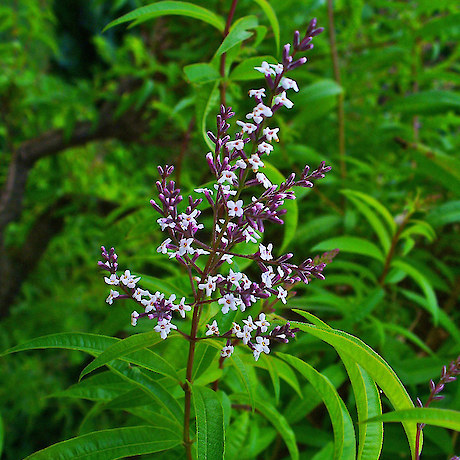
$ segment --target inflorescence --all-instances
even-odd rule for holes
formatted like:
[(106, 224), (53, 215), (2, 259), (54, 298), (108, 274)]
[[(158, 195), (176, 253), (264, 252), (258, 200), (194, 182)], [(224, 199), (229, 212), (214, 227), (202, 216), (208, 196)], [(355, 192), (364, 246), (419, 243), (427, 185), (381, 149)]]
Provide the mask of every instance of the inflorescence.
[[(129, 297), (140, 305), (142, 312), (132, 311), (131, 322), (134, 327), (141, 317), (156, 320), (155, 329), (165, 340), (172, 329), (178, 329), (171, 321), (175, 311), (185, 319), (186, 313), (213, 301), (217, 301), (223, 314), (238, 310), (244, 312), (257, 302), (272, 296), (286, 305), (290, 288), (300, 282), (308, 284), (312, 278), (324, 279), (323, 270), (337, 252), (330, 253), (325, 257), (305, 260), (298, 265), (291, 262), (293, 254), (289, 253), (276, 257), (272, 254), (273, 244), (258, 244), (258, 250), (251, 254), (240, 254), (235, 247), (238, 243), (257, 243), (264, 232), (266, 222), (283, 224), (282, 218), (287, 209), (280, 209), (285, 201), (295, 199), (294, 187), (313, 187), (315, 181), (321, 179), (331, 168), (323, 162), (313, 171), (306, 165), (298, 179), (293, 172), (282, 184), (273, 184), (263, 172), (265, 158), (274, 150), (273, 141), (278, 142), (279, 128), (264, 125), (282, 107), (289, 109), (294, 105), (287, 95), (288, 90), (299, 91), (298, 84), (286, 74), (308, 62), (305, 56), (295, 59), (296, 53), (312, 49), (312, 38), (322, 32), (324, 28), (316, 28), (316, 19), (312, 19), (303, 39), (295, 31), (292, 49), (290, 44), (284, 45), (282, 62), (277, 64), (262, 63), (256, 70), (264, 74), (267, 88), (249, 90), (249, 96), (254, 97), (255, 107), (246, 116), (246, 121), (235, 121), (241, 129), (233, 139), (226, 133), (230, 127), (229, 121), (234, 115), (230, 108), (222, 106), (216, 118), (216, 132), (207, 133), (215, 148), (206, 155), (206, 161), (216, 181), (211, 188), (196, 188), (195, 192), (205, 197), (196, 199), (189, 195), (187, 205), (183, 211), (178, 210), (184, 198), (175, 182), (169, 179), (174, 170), (173, 166), (157, 167), (161, 179), (156, 182), (159, 203), (151, 199), (150, 204), (161, 216), (157, 221), (160, 227), (168, 236), (156, 250), (182, 264), (188, 272), (194, 297), (190, 305), (183, 296), (178, 304), (174, 294), (167, 299), (161, 292), (152, 293), (138, 287), (139, 277), (135, 277), (127, 270), (119, 276), (117, 258), (113, 248), (109, 252), (102, 246), (102, 259), (98, 264), (111, 274), (104, 279), (107, 284), (119, 287), (123, 292), (111, 289), (107, 301), (110, 305), (117, 299)], [(241, 342), (250, 348), (257, 360), (261, 353), (269, 353), (270, 342), (288, 342), (298, 329), (291, 329), (289, 322), (270, 331), (265, 313), (261, 313), (256, 320), (249, 315), (242, 325), (234, 322), (230, 330), (221, 332), (216, 320), (207, 325), (206, 336), (226, 338), (226, 344), (220, 353), (224, 359), (232, 354), (236, 343)], [(226, 263), (232, 266), (234, 258), (246, 258), (256, 262), (261, 271), (260, 280), (253, 281), (243, 272), (230, 270), (227, 276), (218, 273), (221, 266)], [(200, 205), (206, 199), (213, 213), (213, 225), (210, 240), (202, 241), (199, 231), (205, 228), (198, 220), (201, 214)], [(245, 199), (248, 193), (254, 195), (249, 199)], [(261, 194), (254, 191), (262, 187)]]

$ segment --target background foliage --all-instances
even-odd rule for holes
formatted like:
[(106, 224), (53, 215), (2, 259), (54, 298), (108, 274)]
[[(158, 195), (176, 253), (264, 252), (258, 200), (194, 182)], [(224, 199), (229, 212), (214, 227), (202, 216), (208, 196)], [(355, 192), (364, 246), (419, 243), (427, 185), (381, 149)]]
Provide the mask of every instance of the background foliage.
[[(317, 39), (308, 64), (295, 75), (301, 89), (291, 112), (278, 120), (284, 135), (271, 161), (284, 175), (325, 159), (334, 169), (323, 183), (297, 200), (297, 217), (283, 228), (271, 228), (267, 237), (295, 253), (315, 255), (337, 247), (342, 251), (328, 267), (325, 280), (300, 289), (287, 307), (310, 311), (333, 327), (354, 334), (378, 352), (394, 369), (412, 396), (426, 398), (429, 378), (436, 379), (443, 364), (455, 358), (459, 351), (460, 242), (459, 63), (460, 13), (453, 2), (340, 0), (334, 3), (337, 60), (334, 65), (326, 1), (239, 1), (234, 19), (251, 16), (238, 23), (237, 44), (227, 50), (226, 101), (238, 113), (249, 112), (248, 88), (258, 88), (260, 75), (250, 69), (263, 59), (278, 59), (281, 46), (314, 15), (328, 30)], [(223, 25), (177, 16), (160, 16), (126, 31), (124, 25), (100, 32), (110, 21), (148, 2), (135, 0), (5, 1), (0, 5), (0, 183), (4, 186), (0, 211), (0, 345), (3, 350), (37, 336), (59, 332), (83, 331), (125, 337), (131, 334), (129, 303), (110, 309), (104, 302), (107, 290), (96, 268), (100, 244), (115, 246), (126, 267), (162, 280), (165, 292), (180, 281), (180, 270), (157, 256), (156, 247), (163, 240), (147, 201), (152, 196), (157, 164), (175, 163), (177, 180), (186, 190), (209, 179), (203, 158), (208, 149), (203, 134), (211, 126), (220, 101), (218, 57), (214, 56), (221, 42)], [(1, 359), (0, 414), (3, 424), (3, 453), (6, 459), (18, 459), (60, 440), (95, 430), (149, 422), (141, 408), (127, 413), (110, 400), (127, 389), (118, 380), (108, 381), (96, 392), (92, 386), (102, 374), (89, 377), (87, 390), (71, 391), (88, 357), (78, 352), (56, 350), (15, 355)], [(228, 420), (227, 458), (288, 458), (286, 439), (294, 435), (302, 458), (329, 458), (332, 438), (329, 416), (310, 384), (283, 369), (281, 385), (262, 359), (257, 367), (250, 365), (250, 379), (258, 379), (258, 398), (266, 402), (266, 415), (242, 411)], [(277, 350), (302, 358), (326, 376), (346, 402), (353, 417), (354, 396), (335, 350), (312, 336), (300, 333), (296, 342)], [(457, 436), (444, 428), (425, 427), (424, 458), (446, 458), (459, 450)], [(409, 458), (409, 449), (400, 425), (387, 424), (382, 458)], [(446, 387), (446, 398), (435, 407), (459, 408), (460, 387), (454, 383)], [(186, 356), (178, 356), (175, 341), (160, 345), (162, 355), (180, 367)], [(231, 2), (208, 1), (205, 6), (225, 19)], [(233, 392), (243, 391), (238, 378), (229, 371), (226, 380)], [(281, 413), (287, 426), (272, 422)], [(300, 319), (287, 309), (282, 316)], [(291, 389), (300, 387), (303, 399)], [(11, 185), (12, 170), (18, 180)]]

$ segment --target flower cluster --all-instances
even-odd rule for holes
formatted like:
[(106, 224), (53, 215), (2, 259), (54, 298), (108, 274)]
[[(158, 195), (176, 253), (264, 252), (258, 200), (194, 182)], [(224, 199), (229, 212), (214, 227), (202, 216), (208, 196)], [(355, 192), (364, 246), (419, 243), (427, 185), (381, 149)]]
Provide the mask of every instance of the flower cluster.
[[(178, 310), (182, 317), (193, 308), (200, 312), (206, 303), (217, 302), (223, 315), (239, 310), (244, 312), (257, 302), (272, 297), (286, 305), (290, 289), (297, 283), (309, 283), (313, 278), (324, 279), (322, 272), (333, 256), (313, 260), (309, 258), (297, 264), (292, 261), (293, 253), (273, 255), (273, 243), (260, 243), (267, 222), (282, 224), (286, 209), (281, 208), (286, 201), (295, 199), (294, 187), (313, 187), (315, 181), (321, 179), (331, 168), (323, 162), (313, 171), (306, 165), (299, 178), (292, 172), (282, 184), (273, 184), (263, 171), (266, 159), (274, 150), (273, 142), (279, 142), (279, 128), (265, 125), (283, 107), (290, 109), (294, 104), (288, 97), (288, 91), (299, 91), (296, 81), (287, 77), (288, 73), (306, 63), (306, 57), (295, 59), (296, 53), (312, 49), (312, 38), (322, 32), (323, 28), (316, 28), (316, 20), (312, 20), (302, 40), (298, 31), (294, 35), (293, 45), (284, 45), (282, 62), (275, 64), (263, 62), (256, 69), (264, 75), (267, 88), (251, 89), (248, 94), (255, 99), (255, 107), (246, 116), (246, 120), (237, 120), (236, 125), (240, 128), (233, 138), (228, 134), (231, 119), (234, 115), (231, 108), (221, 107), (216, 119), (216, 132), (207, 132), (215, 150), (206, 154), (206, 161), (215, 179), (212, 187), (195, 189), (203, 198), (187, 197), (185, 210), (180, 189), (170, 177), (175, 169), (171, 166), (158, 167), (159, 179), (156, 183), (159, 201), (151, 200), (151, 205), (160, 215), (157, 222), (167, 237), (157, 248), (158, 252), (178, 261), (188, 271), (194, 298), (192, 305), (186, 305), (184, 297), (178, 306), (174, 304), (175, 295), (167, 299), (159, 292), (152, 294), (135, 286), (140, 278), (134, 278), (128, 270), (121, 277), (117, 275), (116, 256), (112, 249), (108, 254), (103, 247), (101, 267), (111, 272), (106, 283), (120, 286), (124, 294), (112, 290), (107, 300), (109, 304), (122, 297), (130, 297), (145, 308), (143, 313), (132, 312), (133, 326), (142, 316), (157, 320), (156, 329), (164, 339), (172, 329), (178, 329), (171, 322), (173, 311)], [(262, 311), (255, 322), (249, 315), (242, 326), (234, 322), (232, 329), (221, 333), (216, 320), (207, 325), (206, 336), (215, 336), (228, 339), (220, 354), (224, 358), (230, 356), (236, 343), (240, 342), (249, 347), (257, 361), (261, 353), (269, 353), (271, 342), (287, 342), (295, 336), (296, 329), (291, 329), (289, 323), (269, 330), (270, 324)], [(228, 276), (219, 273), (223, 263), (232, 266), (234, 258), (246, 258), (256, 263), (260, 270), (260, 279), (250, 279), (247, 274), (230, 268)], [(200, 206), (205, 199), (210, 206), (214, 217), (209, 239), (201, 237), (203, 226), (199, 221), (201, 213)], [(250, 255), (237, 252), (236, 245), (243, 242), (257, 244), (257, 250)], [(196, 335), (188, 338), (195, 341)]]

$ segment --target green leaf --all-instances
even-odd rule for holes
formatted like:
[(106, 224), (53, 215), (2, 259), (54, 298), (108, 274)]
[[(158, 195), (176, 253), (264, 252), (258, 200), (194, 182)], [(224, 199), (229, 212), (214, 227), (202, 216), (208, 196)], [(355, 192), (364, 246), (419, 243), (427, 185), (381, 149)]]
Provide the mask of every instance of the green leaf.
[[(209, 367), (215, 358), (218, 351), (212, 344), (206, 343), (209, 340), (197, 342), (195, 353), (195, 357), (193, 365), (192, 381), (201, 376)], [(219, 343), (219, 349), (223, 348)], [(218, 367), (216, 363), (216, 368)]]
[(203, 138), (208, 148), (212, 151), (216, 148), (207, 135), (207, 118), (212, 109), (218, 106), (219, 98), (219, 83), (218, 81), (213, 84), (202, 85), (195, 92), (196, 118), (200, 128)]
[(278, 372), (278, 371), (275, 367), (272, 362), (272, 357), (267, 355), (263, 354), (260, 359), (264, 361), (265, 363), (271, 379), (275, 395), (275, 400), (277, 405), (279, 403), (280, 391), (280, 378)]
[(159, 355), (147, 348), (163, 341), (157, 332), (148, 332), (134, 335), (122, 340), (118, 341), (109, 347), (94, 360), (84, 368), (80, 375), (80, 380), (89, 373), (113, 360), (121, 358), (140, 350), (144, 351), (143, 355), (144, 359), (148, 360), (148, 369), (160, 374), (171, 378), (177, 381), (180, 381), (178, 374), (172, 365)]
[(317, 102), (321, 99), (332, 97), (335, 97), (343, 92), (343, 88), (337, 83), (333, 80), (326, 79), (322, 79), (300, 90), (298, 96), (297, 94), (298, 103), (304, 105), (309, 106), (311, 109), (312, 104)]
[(393, 217), (386, 207), (381, 204), (378, 200), (367, 194), (354, 190), (347, 189), (342, 191), (346, 196), (350, 197), (352, 196), (359, 199), (367, 204), (371, 207), (375, 209), (384, 219), (391, 231), (391, 235), (394, 235), (396, 231), (396, 225), (395, 221)]
[(339, 236), (339, 237), (328, 239), (316, 245), (312, 248), (312, 251), (326, 251), (338, 248), (340, 251), (363, 255), (374, 258), (384, 263), (384, 257), (380, 249), (373, 243), (362, 238), (350, 236)]
[(356, 443), (352, 420), (343, 402), (334, 387), (329, 380), (311, 366), (300, 359), (293, 356), (281, 353), (276, 354), (286, 361), (303, 375), (312, 385), (318, 393), (323, 401), (329, 414), (333, 427), (335, 443), (334, 448), (334, 459), (347, 459), (354, 460), (356, 455)]
[(433, 227), (440, 227), (452, 223), (456, 222), (460, 222), (460, 201), (449, 201), (438, 206), (433, 208), (428, 214), (427, 219)]
[(246, 59), (234, 68), (230, 75), (230, 80), (237, 81), (242, 81), (260, 79), (263, 75), (258, 71), (254, 70), (254, 67), (259, 66), (265, 61), (272, 64), (276, 64), (277, 60), (272, 56), (265, 55), (261, 56), (253, 57)]
[(136, 21), (131, 25), (133, 26), (157, 17), (169, 15), (175, 15), (191, 17), (200, 20), (209, 24), (223, 32), (225, 27), (225, 23), (224, 19), (206, 8), (188, 2), (172, 1), (161, 1), (134, 10), (109, 23), (103, 30), (103, 32), (117, 25), (132, 21)]
[(270, 3), (266, 0), (254, 0), (261, 8), (264, 12), (268, 19), (272, 28), (275, 40), (276, 50), (278, 52), (280, 45), (280, 28), (279, 24), (278, 19), (274, 10)]
[(185, 66), (183, 70), (187, 78), (190, 83), (194, 83), (201, 84), (210, 82), (215, 81), (220, 79), (220, 75), (218, 71), (211, 65), (207, 63), (198, 63)]
[(224, 437), (223, 409), (220, 401), (216, 393), (209, 388), (193, 385), (192, 390), (196, 419), (197, 445), (197, 460), (221, 460), (224, 456), (224, 448), (225, 444)]
[(3, 420), (0, 414), (0, 457), (3, 451), (4, 439), (4, 427)]
[(450, 109), (460, 113), (460, 95), (452, 91), (440, 90), (432, 90), (430, 91), (420, 92), (408, 95), (397, 100), (392, 106), (392, 111), (408, 114), (431, 114), (444, 113)]
[[(299, 453), (294, 432), (283, 415), (279, 413), (275, 407), (270, 404), (267, 400), (255, 399), (255, 406), (257, 411), (269, 421), (280, 435), (288, 448), (291, 460), (299, 460)], [(232, 394), (230, 398), (241, 403), (246, 404), (249, 402), (249, 398), (244, 394)]]
[(231, 355), (230, 360), (247, 391), (250, 403), (252, 410), (254, 410), (255, 404), (255, 399), (256, 389), (254, 383), (250, 377), (249, 366), (245, 361), (240, 358), (238, 349)]
[(416, 268), (409, 264), (400, 260), (396, 259), (392, 261), (391, 266), (399, 269), (403, 271), (408, 275), (417, 283), (424, 293), (426, 301), (425, 307), (432, 315), (434, 324), (437, 325), (439, 321), (439, 307), (435, 292), (433, 288), (427, 278), (420, 272)]
[(112, 429), (99, 431), (87, 434), (62, 442), (53, 445), (37, 452), (27, 457), (27, 459), (34, 460), (46, 460), (53, 459), (66, 460), (85, 460), (108, 460), (158, 452), (170, 449), (180, 444), (182, 440), (178, 437), (178, 433), (162, 428), (157, 427), (153, 430), (151, 426), (136, 426), (134, 427)]
[(256, 16), (245, 16), (245, 17), (238, 19), (231, 27), (229, 32), (216, 52), (213, 58), (214, 59), (225, 53), (239, 43), (245, 40), (253, 35), (253, 32), (248, 32), (249, 29), (253, 29), (258, 26), (258, 20)]
[(365, 423), (378, 422), (406, 422), (408, 421), (438, 426), (457, 431), (460, 431), (460, 411), (449, 410), (447, 409), (425, 408), (413, 408), (411, 409), (394, 411), (383, 414), (376, 417), (369, 418)]
[[(355, 362), (361, 366), (385, 393), (393, 406), (397, 410), (410, 409), (414, 407), (412, 401), (406, 391), (393, 369), (373, 350), (359, 339), (340, 330), (322, 328), (313, 325), (295, 322), (295, 326), (308, 333), (328, 343), (341, 353), (347, 355)], [(414, 453), (415, 449), (416, 424), (406, 420), (403, 424), (412, 453)]]

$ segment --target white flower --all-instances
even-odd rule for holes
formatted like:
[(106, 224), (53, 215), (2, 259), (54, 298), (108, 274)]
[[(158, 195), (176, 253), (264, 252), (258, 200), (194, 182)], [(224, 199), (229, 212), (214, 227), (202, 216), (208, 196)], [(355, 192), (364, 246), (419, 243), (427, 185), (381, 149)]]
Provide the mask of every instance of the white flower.
[(247, 167), (247, 166), (246, 162), (242, 159), (238, 159), (235, 163), (235, 167), (236, 166), (241, 169), (246, 169)]
[(249, 122), (237, 121), (236, 123), (240, 126), (242, 127), (242, 131), (247, 133), (250, 134), (255, 131), (256, 131), (257, 127), (257, 126)]
[(233, 262), (233, 260), (232, 260), (234, 256), (230, 254), (224, 254), (221, 258), (222, 261), (226, 261), (227, 263), (231, 265)]
[(150, 294), (148, 290), (144, 290), (140, 288), (136, 288), (136, 289), (132, 295), (133, 298), (140, 302), (142, 300), (142, 296), (145, 296)]
[(273, 274), (273, 269), (270, 265), (266, 271), (262, 273), (261, 278), (266, 287), (271, 288), (272, 286), (272, 280), (275, 276), (274, 272)]
[(243, 150), (245, 144), (243, 140), (239, 139), (240, 140), (230, 141), (225, 144), (229, 151), (233, 149), (239, 150)]
[(253, 89), (249, 90), (249, 97), (253, 97), (261, 99), (261, 98), (266, 96), (265, 93), (265, 88), (262, 88), (257, 90)]
[[(263, 173), (259, 172), (256, 173), (256, 178), (258, 182), (262, 184), (264, 188), (268, 189), (269, 188), (273, 185), (270, 181)], [(252, 242), (256, 242), (255, 240)]]
[(230, 268), (230, 272), (228, 276), (227, 277), (227, 281), (228, 281), (237, 287), (239, 287), (239, 282), (242, 278), (242, 273), (238, 272), (233, 272), (232, 268), (231, 270)]
[(277, 298), (281, 300), (283, 304), (286, 304), (286, 298), (288, 294), (288, 291), (284, 289), (280, 286), (276, 289), (278, 289), (278, 293)]
[[(256, 243), (258, 238), (259, 240), (261, 237), (259, 234), (250, 227), (248, 227), (244, 230), (243, 231), (243, 236), (245, 237), (245, 241), (247, 242), (251, 241), (250, 242)], [(258, 174), (262, 174), (263, 175), (262, 173), (257, 173), (256, 178)]]
[(231, 190), (231, 186), (229, 185), (224, 185), (214, 184), (215, 189), (218, 190), (220, 186), (223, 195), (236, 195), (237, 191), (235, 190)]
[(278, 75), (282, 73), (284, 69), (284, 68), (283, 64), (279, 63), (277, 64), (270, 64), (270, 67), (272, 67)]
[(120, 277), (120, 281), (124, 284), (129, 288), (134, 288), (137, 282), (141, 279), (140, 277), (136, 278), (134, 278), (131, 274), (129, 270), (125, 270), (124, 274)]
[(287, 98), (286, 96), (286, 92), (284, 90), (282, 93), (275, 98), (274, 103), (275, 105), (279, 104), (283, 105), (287, 108), (289, 109), (293, 107), (294, 103)]
[(182, 229), (186, 231), (190, 223), (191, 223), (196, 227), (201, 230), (204, 226), (201, 224), (197, 224), (195, 217), (198, 217), (200, 213), (197, 209), (194, 209), (190, 214), (182, 213), (179, 215), (180, 223)]
[(145, 313), (148, 313), (153, 310), (156, 310), (155, 303), (156, 305), (157, 300), (156, 296), (150, 296), (149, 299), (142, 299), (141, 302), (143, 306), (144, 304), (145, 309)]
[(250, 332), (251, 331), (257, 329), (257, 327), (254, 323), (252, 317), (253, 316), (247, 316), (249, 317), (245, 320), (243, 320), (243, 322)]
[(240, 332), (241, 334), (241, 327), (238, 323), (234, 322), (232, 322), (232, 334), (235, 334), (237, 337)]
[(270, 342), (268, 338), (257, 336), (256, 339), (257, 343), (255, 346), (260, 348), (260, 350), (267, 354), (271, 353), (270, 352), (269, 345)]
[(241, 280), (243, 283), (243, 289), (248, 289), (250, 288), (252, 283), (245, 273), (242, 273), (242, 277)]
[(167, 238), (164, 242), (160, 244), (160, 245), (157, 249), (157, 251), (158, 253), (167, 254), (168, 250), (167, 245), (171, 243), (171, 238)]
[(268, 127), (267, 127), (263, 129), (263, 133), (266, 137), (268, 141), (272, 141), (273, 139), (277, 142), (279, 142), (279, 139), (277, 133), (279, 132), (279, 128), (274, 128), (272, 129)]
[(206, 333), (207, 336), (212, 335), (219, 335), (219, 333), (218, 326), (216, 321), (215, 319), (211, 325), (207, 324), (208, 330)]
[(260, 124), (263, 120), (263, 116), (268, 117), (272, 117), (273, 113), (270, 107), (265, 106), (263, 103), (259, 103), (253, 110), (252, 112), (246, 115), (247, 120), (248, 119), (253, 119), (255, 123)]
[(137, 318), (139, 317), (139, 313), (137, 311), (133, 311), (131, 315), (131, 322), (132, 326), (136, 326), (137, 324)]
[(193, 190), (197, 193), (204, 193), (206, 192), (210, 194), (211, 196), (213, 193), (213, 191), (209, 189), (205, 188), (198, 188)]
[(266, 142), (263, 142), (258, 145), (258, 152), (264, 154), (262, 153), (266, 153), (268, 156), (273, 150), (273, 146), (270, 144)]
[(166, 339), (172, 328), (173, 329), (177, 329), (177, 326), (176, 326), (167, 320), (165, 319), (161, 319), (163, 320), (159, 320), (157, 326), (153, 327), (155, 331), (160, 333), (162, 340)]
[(179, 256), (182, 256), (187, 253), (190, 254), (194, 254), (195, 250), (195, 249), (191, 247), (191, 245), (194, 240), (194, 238), (182, 238), (179, 243), (179, 249), (177, 252)]
[(224, 346), (221, 351), (221, 357), (224, 358), (230, 357), (234, 351), (234, 346), (230, 345), (226, 346)]
[(175, 223), (172, 219), (171, 216), (167, 216), (166, 218), (161, 218), (157, 219), (157, 222), (160, 226), (162, 231), (169, 227), (171, 228), (175, 228)]
[(236, 334), (238, 338), (241, 338), (243, 342), (243, 344), (247, 345), (247, 344), (251, 339), (251, 331), (254, 330), (250, 327), (246, 325), (243, 327), (243, 331)]
[(282, 77), (280, 83), (281, 86), (286, 90), (290, 89), (294, 89), (295, 92), (298, 92), (299, 90), (297, 83), (293, 80), (289, 78), (286, 77)]
[(273, 258), (271, 252), (273, 248), (273, 244), (271, 243), (269, 243), (266, 248), (263, 244), (259, 244), (259, 248), (260, 254), (261, 259), (266, 261), (274, 259)]
[(104, 277), (105, 282), (110, 285), (119, 285), (119, 280), (116, 275), (117, 274), (112, 274), (111, 273), (110, 278), (106, 277)]
[(170, 309), (174, 311), (178, 310), (182, 318), (185, 318), (186, 314), (186, 311), (190, 311), (191, 310), (191, 306), (187, 305), (185, 305), (185, 297), (182, 297), (181, 301), (180, 301), (179, 305), (173, 305)]
[(222, 173), (221, 177), (217, 180), (219, 184), (223, 184), (224, 182), (228, 182), (233, 185), (234, 184), (234, 180), (238, 179), (237, 178), (236, 174), (229, 170), (224, 170)]
[(231, 217), (239, 217), (243, 215), (243, 200), (238, 200), (235, 202), (231, 200), (227, 202), (228, 210), (228, 215)]
[(252, 153), (251, 158), (248, 159), (248, 162), (251, 164), (253, 172), (257, 172), (259, 167), (264, 167), (264, 163), (260, 160), (260, 158), (257, 154), (253, 154)]
[(210, 253), (210, 252), (205, 250), (201, 248), (196, 248), (195, 250), (195, 254), (202, 255), (206, 255)]
[(211, 296), (212, 292), (214, 292), (216, 288), (216, 283), (217, 277), (212, 277), (214, 276), (209, 275), (206, 282), (198, 285), (199, 290), (206, 290), (206, 294), (208, 297)]
[(270, 325), (271, 324), (267, 322), (265, 318), (265, 314), (263, 313), (262, 312), (259, 316), (259, 321), (256, 321), (255, 324), (256, 326), (260, 327), (261, 331), (262, 332), (266, 332), (268, 328)]
[(275, 72), (266, 61), (263, 61), (260, 67), (254, 67), (254, 69), (262, 73), (266, 76), (275, 75)]
[(234, 297), (234, 295), (230, 293), (223, 296), (223, 297), (218, 300), (218, 303), (222, 305), (222, 309), (221, 309), (223, 314), (227, 314), (231, 308), (231, 310), (236, 311), (238, 308), (239, 299)]
[(255, 346), (253, 352), (253, 354), (255, 361), (259, 361), (258, 360), (262, 351), (260, 347), (256, 345)]
[(106, 302), (110, 305), (114, 304), (113, 303), (113, 299), (117, 298), (120, 295), (119, 292), (114, 290), (110, 289), (110, 293), (106, 300)]

